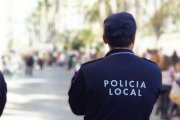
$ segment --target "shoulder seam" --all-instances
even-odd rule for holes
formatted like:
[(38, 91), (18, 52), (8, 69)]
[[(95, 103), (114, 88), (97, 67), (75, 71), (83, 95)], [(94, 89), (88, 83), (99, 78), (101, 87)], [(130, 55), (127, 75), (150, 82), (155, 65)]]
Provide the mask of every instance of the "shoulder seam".
[(143, 59), (156, 65), (158, 64), (153, 61), (145, 58), (141, 58)]
[(104, 58), (101, 58), (93, 60), (83, 63), (81, 66), (82, 66), (95, 62), (103, 59)]

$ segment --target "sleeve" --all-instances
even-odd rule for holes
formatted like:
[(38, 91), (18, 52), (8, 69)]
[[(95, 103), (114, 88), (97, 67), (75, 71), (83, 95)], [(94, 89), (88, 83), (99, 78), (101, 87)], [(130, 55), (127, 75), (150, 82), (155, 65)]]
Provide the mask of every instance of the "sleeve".
[(158, 85), (160, 93), (162, 90), (162, 74), (160, 70), (159, 75), (159, 80)]
[(1, 72), (0, 73), (0, 117), (2, 115), (6, 102), (7, 97), (6, 96), (7, 92), (7, 88), (6, 83), (3, 76)]
[(69, 102), (72, 112), (77, 115), (84, 115), (85, 113), (85, 107), (86, 99), (86, 95), (85, 90), (86, 92), (84, 79), (81, 67), (80, 70), (76, 73), (75, 74), (73, 78), (72, 79), (71, 86), (68, 93), (69, 97)]

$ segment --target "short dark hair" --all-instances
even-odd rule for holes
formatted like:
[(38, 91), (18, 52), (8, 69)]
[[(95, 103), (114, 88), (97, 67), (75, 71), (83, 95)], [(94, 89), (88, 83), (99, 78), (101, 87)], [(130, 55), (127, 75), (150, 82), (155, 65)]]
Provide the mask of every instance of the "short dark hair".
[(107, 43), (112, 47), (127, 47), (134, 41), (134, 37), (136, 30), (136, 24), (134, 19), (132, 15), (128, 13), (124, 12), (120, 12), (122, 13), (118, 13), (112, 14), (105, 19), (104, 24), (104, 35), (107, 40)]

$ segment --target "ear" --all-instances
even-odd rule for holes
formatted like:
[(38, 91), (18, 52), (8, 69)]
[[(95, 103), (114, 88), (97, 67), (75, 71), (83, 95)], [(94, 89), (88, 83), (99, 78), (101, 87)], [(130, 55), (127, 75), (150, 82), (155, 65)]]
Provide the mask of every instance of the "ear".
[(134, 33), (133, 39), (132, 43), (134, 44), (135, 43), (136, 33)]
[(107, 41), (107, 39), (104, 33), (103, 36), (103, 40), (105, 44), (109, 43)]

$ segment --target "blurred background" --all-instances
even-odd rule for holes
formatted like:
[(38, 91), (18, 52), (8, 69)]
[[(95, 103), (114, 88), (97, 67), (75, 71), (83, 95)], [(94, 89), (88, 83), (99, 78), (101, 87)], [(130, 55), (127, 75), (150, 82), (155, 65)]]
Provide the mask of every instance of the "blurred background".
[[(179, 60), (180, 56), (180, 0), (88, 0), (5, 0), (0, 0), (0, 59), (0, 68), (5, 77), (8, 87), (8, 100), (2, 119), (3, 120), (77, 120), (82, 119), (82, 117), (78, 117), (72, 114), (67, 101), (68, 99), (67, 94), (74, 71), (78, 70), (81, 64), (88, 61), (103, 57), (108, 50), (108, 46), (103, 44), (102, 38), (103, 30), (103, 21), (109, 14), (117, 12), (126, 11), (132, 13), (136, 20), (138, 29), (137, 28), (136, 42), (134, 50), (136, 55), (155, 61), (160, 67), (163, 74), (167, 74), (171, 73), (173, 77), (170, 79), (175, 80), (179, 78), (180, 70), (180, 64)], [(172, 107), (165, 107), (165, 112), (158, 114), (158, 109), (155, 109), (152, 114), (152, 120), (161, 120), (161, 115), (165, 113), (165, 117), (174, 105), (168, 105)], [(167, 96), (164, 100), (159, 100), (155, 108), (161, 103), (168, 100)], [(171, 114), (177, 114), (177, 105), (176, 108)]]

